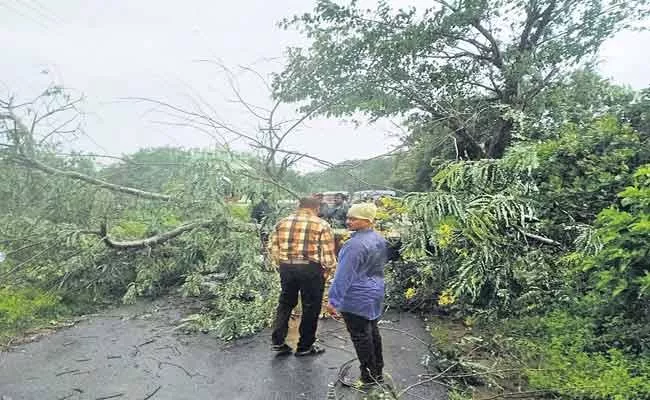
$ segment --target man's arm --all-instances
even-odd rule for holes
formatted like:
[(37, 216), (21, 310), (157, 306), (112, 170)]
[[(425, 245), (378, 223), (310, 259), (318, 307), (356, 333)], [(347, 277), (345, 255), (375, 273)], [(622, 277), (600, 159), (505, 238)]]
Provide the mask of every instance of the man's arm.
[(319, 248), (320, 254), (319, 254), (321, 262), (323, 266), (326, 270), (330, 271), (335, 268), (337, 263), (335, 251), (335, 244), (334, 237), (332, 233), (331, 229), (328, 225), (323, 227), (322, 232), (321, 230)]
[(279, 261), (280, 263), (279, 257), (280, 251), (279, 244), (279, 240), (278, 236), (277, 229), (274, 229), (270, 236), (268, 244), (268, 248), (270, 256), (271, 261), (274, 266), (279, 267)]
[(346, 293), (356, 276), (358, 268), (361, 262), (362, 254), (361, 255), (362, 249), (353, 243), (347, 243), (341, 251), (339, 263), (331, 286), (328, 294), (329, 304), (337, 310), (339, 309)]

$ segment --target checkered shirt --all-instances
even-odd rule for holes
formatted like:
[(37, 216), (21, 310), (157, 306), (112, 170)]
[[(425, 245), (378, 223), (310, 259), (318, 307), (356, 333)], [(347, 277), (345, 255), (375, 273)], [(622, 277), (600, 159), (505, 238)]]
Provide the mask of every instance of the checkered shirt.
[(269, 243), (271, 258), (276, 265), (289, 261), (311, 261), (319, 264), (328, 269), (333, 269), (336, 265), (335, 246), (332, 232), (328, 223), (309, 210), (297, 210), (299, 211), (279, 221), (271, 235)]

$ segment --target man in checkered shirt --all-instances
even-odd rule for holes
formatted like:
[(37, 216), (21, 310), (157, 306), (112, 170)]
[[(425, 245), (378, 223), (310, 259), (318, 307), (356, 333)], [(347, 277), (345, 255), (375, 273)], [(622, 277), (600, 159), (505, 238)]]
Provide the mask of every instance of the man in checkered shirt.
[(324, 349), (314, 343), (324, 290), (324, 284), (328, 274), (336, 265), (335, 249), (333, 235), (329, 224), (317, 216), (321, 201), (312, 197), (300, 198), (298, 210), (293, 214), (279, 221), (270, 237), (269, 246), (272, 261), (279, 269), (282, 289), (280, 294), (272, 336), (272, 350), (280, 354), (290, 354), (293, 350), (285, 341), (288, 331), (288, 324), (292, 311), (297, 304), (299, 292), (301, 297), (302, 315), (299, 330), (300, 336), (295, 355), (300, 356), (314, 355), (323, 353)]

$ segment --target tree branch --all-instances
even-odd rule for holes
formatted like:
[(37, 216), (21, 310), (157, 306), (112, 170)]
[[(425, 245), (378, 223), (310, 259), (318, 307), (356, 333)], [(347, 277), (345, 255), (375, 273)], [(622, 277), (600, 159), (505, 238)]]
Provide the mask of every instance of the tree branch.
[(528, 238), (538, 241), (545, 244), (556, 246), (562, 246), (562, 244), (552, 239), (548, 238), (538, 235), (526, 232), (521, 229), (518, 228), (521, 234)]
[(552, 19), (552, 15), (556, 5), (556, 0), (551, 0), (551, 1), (547, 8), (542, 12), (540, 21), (536, 28), (535, 32), (531, 36), (529, 41), (530, 45), (536, 45), (539, 40)]
[(113, 184), (87, 175), (76, 171), (65, 171), (47, 165), (37, 160), (23, 156), (22, 156), (17, 159), (22, 163), (27, 166), (41, 171), (51, 175), (60, 176), (81, 181), (96, 186), (116, 192), (124, 193), (142, 198), (154, 200), (170, 201), (172, 198), (171, 196), (158, 193), (141, 190), (124, 186)]
[(297, 199), (301, 198), (300, 197), (297, 193), (273, 179), (272, 178), (268, 178), (251, 175), (245, 172), (241, 171), (240, 173), (244, 176), (249, 177), (247, 178), (258, 180), (269, 183), (275, 186), (289, 194), (293, 197)]
[[(102, 224), (98, 233), (108, 247), (116, 249), (139, 249), (148, 248), (163, 243), (179, 236), (184, 233), (200, 228), (207, 227), (211, 225), (219, 224), (222, 222), (211, 219), (209, 220), (201, 220), (184, 224), (172, 230), (144, 239), (127, 241), (116, 241), (108, 236), (106, 223)], [(253, 231), (258, 228), (256, 224), (233, 224), (229, 225), (228, 229), (232, 231)]]
[(209, 226), (215, 222), (212, 220), (202, 220), (182, 225), (170, 231), (144, 239), (128, 241), (117, 241), (111, 238), (107, 234), (107, 228), (105, 223), (100, 227), (99, 236), (102, 237), (104, 242), (108, 247), (116, 249), (138, 249), (150, 247), (159, 244), (163, 243), (184, 233), (202, 227)]

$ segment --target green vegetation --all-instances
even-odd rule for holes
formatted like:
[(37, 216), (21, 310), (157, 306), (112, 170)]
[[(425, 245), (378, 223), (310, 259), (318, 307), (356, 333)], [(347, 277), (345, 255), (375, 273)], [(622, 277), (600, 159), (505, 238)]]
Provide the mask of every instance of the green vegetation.
[[(390, 157), (348, 162), (304, 177), (290, 167), (302, 156), (291, 153), (278, 162), (279, 140), (269, 137), (268, 155), (167, 148), (142, 150), (106, 167), (81, 154), (62, 156), (47, 132), (23, 124), (33, 112), (65, 111), (70, 99), (60, 88), (52, 88), (26, 110), (0, 100), (0, 205), (0, 250), (8, 255), (0, 267), (0, 336), (4, 338), (63, 314), (117, 301), (131, 302), (140, 296), (157, 296), (173, 290), (205, 300), (206, 311), (188, 318), (185, 326), (230, 339), (256, 332), (270, 322), (278, 288), (277, 277), (262, 256), (259, 227), (249, 225), (249, 206), (235, 202), (243, 196), (257, 201), (262, 191), (271, 190), (273, 200), (315, 191), (393, 186), (408, 193), (402, 203), (385, 205), (380, 228), (402, 230), (401, 258), (387, 270), (387, 298), (390, 306), (439, 315), (428, 323), (435, 349), (424, 358), (436, 378), (453, 387), (450, 398), (526, 397), (580, 399), (650, 399), (650, 91), (619, 86), (599, 76), (590, 65), (604, 40), (622, 30), (643, 23), (649, 10), (647, 1), (507, 0), (435, 1), (431, 10), (394, 9), (382, 1), (375, 11), (319, 0), (314, 11), (285, 21), (284, 27), (297, 27), (312, 40), (308, 48), (290, 50), (286, 67), (273, 81), (276, 101), (294, 103), (308, 115), (349, 116), (362, 112), (371, 118), (402, 117), (407, 131), (402, 152)], [(288, 209), (278, 206), (267, 226)]]
[(16, 289), (2, 288), (0, 291), (0, 345), (6, 344), (9, 340), (11, 336), (17, 334), (23, 330), (32, 326), (45, 323), (50, 319), (55, 318), (65, 311), (60, 304), (60, 299), (56, 296), (51, 294), (47, 294), (34, 289)]
[[(606, 81), (591, 69), (590, 62), (604, 40), (623, 28), (645, 22), (649, 5), (644, 1), (620, 3), (561, 1), (492, 1), (434, 2), (430, 9), (393, 9), (385, 1), (373, 10), (321, 0), (312, 12), (284, 21), (285, 28), (298, 28), (312, 40), (310, 47), (292, 49), (285, 71), (276, 79), (276, 96), (311, 108), (326, 98), (327, 105), (319, 109), (323, 115), (346, 116), (361, 112), (373, 118), (403, 116), (410, 133), (403, 139), (408, 149), (393, 168), (390, 181), (406, 192), (408, 231), (403, 237), (402, 260), (393, 264), (388, 273), (387, 298), (393, 306), (438, 313), (462, 322), (473, 333), (461, 335), (466, 345), (437, 343), (442, 352), (433, 356), (441, 378), (455, 376), (446, 383), (458, 384), (454, 397), (469, 396), (468, 385), (480, 399), (496, 393), (480, 395), (488, 385), (504, 388), (495, 395), (539, 397), (552, 396), (575, 399), (648, 399), (650, 329), (648, 244), (648, 186), (650, 90), (635, 91)], [(429, 326), (439, 339), (454, 329), (438, 330), (435, 323)], [(510, 387), (505, 377), (525, 387)]]

